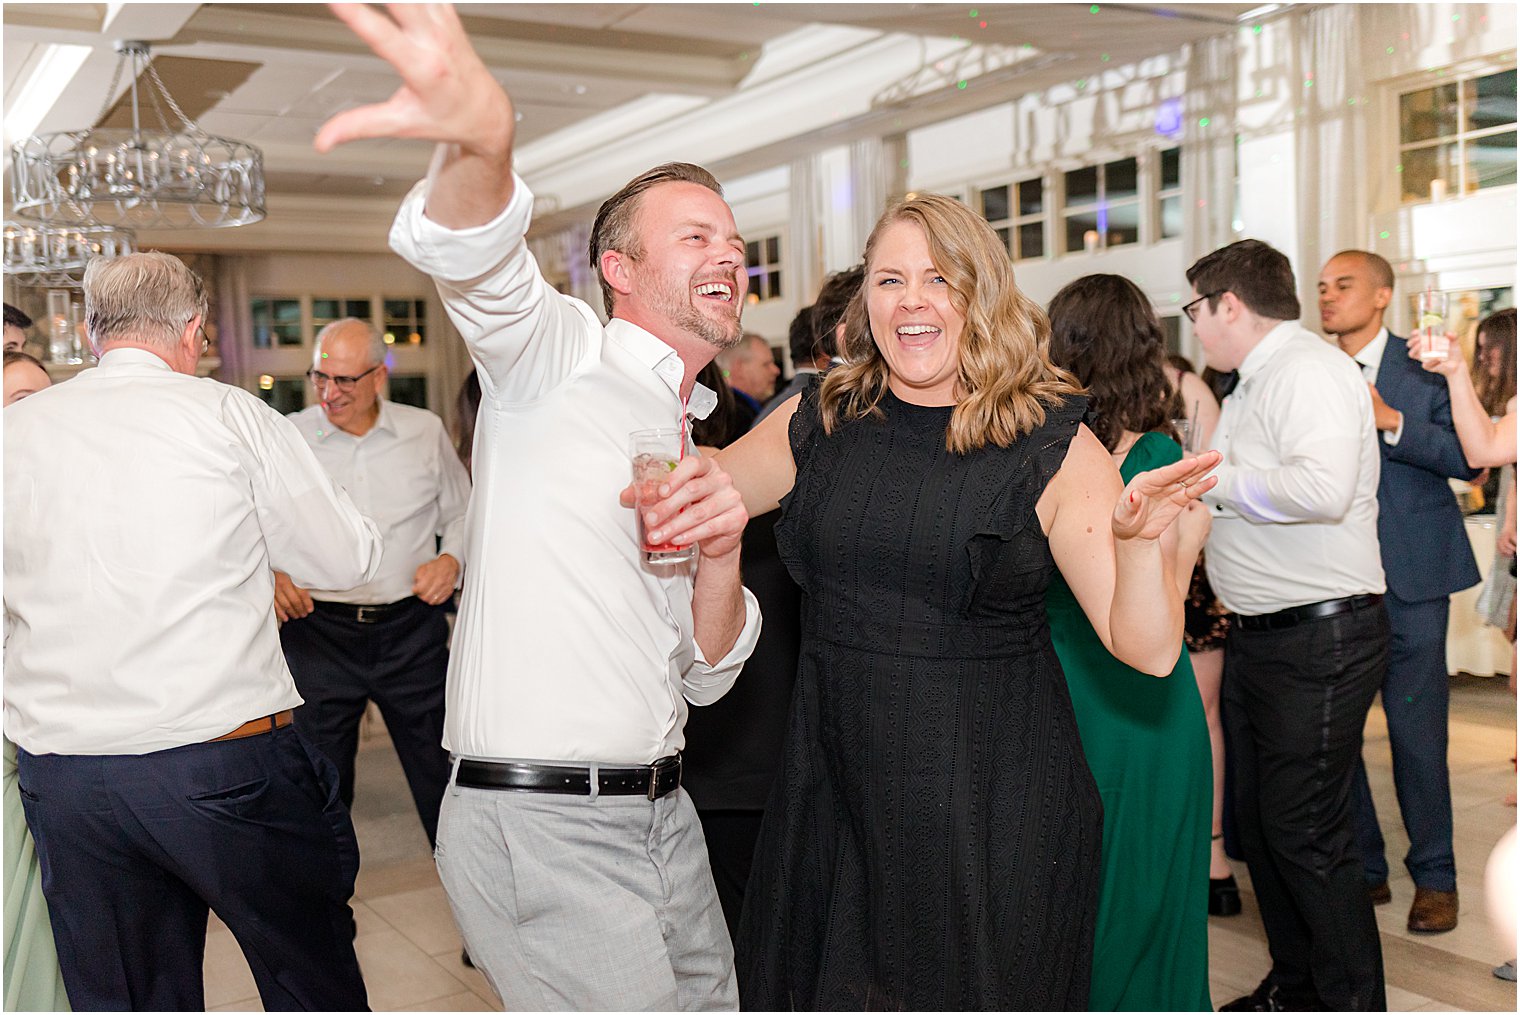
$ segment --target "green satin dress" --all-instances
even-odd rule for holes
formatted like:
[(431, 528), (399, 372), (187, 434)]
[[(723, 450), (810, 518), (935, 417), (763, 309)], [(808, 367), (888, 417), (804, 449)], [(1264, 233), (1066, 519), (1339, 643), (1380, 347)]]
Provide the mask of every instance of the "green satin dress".
[(33, 841), (25, 821), (17, 773), (17, 748), (5, 738), (3, 770), (4, 823), (3, 827), (4, 877), (4, 1007), (6, 1011), (70, 1011), (59, 968), (52, 932), (41, 885), (41, 876)]
[[(1093, 1011), (1211, 1011), (1208, 978), (1207, 899), (1212, 798), (1212, 762), (1205, 716), (1189, 658), (1185, 649), (1170, 676), (1159, 679), (1127, 667), (1107, 652), (1066, 583), (1057, 574), (1048, 587), (1046, 600), (1054, 649), (1064, 669), (1086, 757), (1103, 802), (1102, 869), (1089, 1005)], [(1175, 462), (1182, 456), (1177, 444), (1159, 433), (1143, 434), (1127, 455), (1120, 472), (1127, 483), (1137, 473)]]

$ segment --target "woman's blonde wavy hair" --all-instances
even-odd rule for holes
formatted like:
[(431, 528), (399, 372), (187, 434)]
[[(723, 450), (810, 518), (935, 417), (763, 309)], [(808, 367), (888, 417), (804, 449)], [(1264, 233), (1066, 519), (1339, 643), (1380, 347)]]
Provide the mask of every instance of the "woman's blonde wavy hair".
[(928, 193), (888, 208), (874, 228), (865, 247), (866, 279), (845, 313), (844, 363), (827, 372), (819, 395), (824, 432), (831, 433), (840, 423), (876, 415), (888, 389), (889, 368), (873, 338), (867, 309), (875, 247), (888, 226), (907, 221), (924, 230), (933, 264), (949, 286), (952, 305), (966, 318), (960, 339), (957, 399), (946, 434), (947, 449), (962, 455), (990, 444), (1005, 448), (1044, 422), (1046, 408), (1083, 389), (1071, 374), (1054, 365), (1049, 356), (1050, 325), (1044, 311), (1017, 288), (1007, 250), (986, 221), (955, 199)]

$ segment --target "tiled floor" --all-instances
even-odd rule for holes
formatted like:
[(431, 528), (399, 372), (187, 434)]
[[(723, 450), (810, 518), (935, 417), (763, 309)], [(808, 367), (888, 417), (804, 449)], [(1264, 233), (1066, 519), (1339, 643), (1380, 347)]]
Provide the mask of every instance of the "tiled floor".
[[(1391, 1010), (1515, 1011), (1515, 985), (1494, 979), (1490, 968), (1509, 957), (1494, 941), (1487, 919), (1482, 873), (1491, 848), (1516, 819), (1516, 811), (1502, 800), (1514, 786), (1515, 702), (1500, 679), (1461, 678), (1453, 682), (1451, 756), (1461, 911), (1460, 926), (1448, 935), (1412, 935), (1404, 927), (1413, 887), (1397, 861), (1408, 843), (1396, 818), (1383, 715), (1376, 707), (1368, 721), (1366, 759), (1394, 865), (1393, 902), (1378, 909)], [(460, 963), (460, 941), (395, 757), (383, 732), (367, 739), (360, 758), (355, 817), (363, 861), (354, 906), (358, 928), (356, 947), (374, 1010), (497, 1011), (501, 1007), (484, 976)], [(1238, 917), (1210, 920), (1211, 986), (1216, 1006), (1254, 988), (1268, 966), (1266, 946), (1242, 864), (1238, 865), (1247, 911)], [(206, 998), (211, 1011), (260, 1010), (253, 979), (229, 931), (213, 918), (206, 953)]]

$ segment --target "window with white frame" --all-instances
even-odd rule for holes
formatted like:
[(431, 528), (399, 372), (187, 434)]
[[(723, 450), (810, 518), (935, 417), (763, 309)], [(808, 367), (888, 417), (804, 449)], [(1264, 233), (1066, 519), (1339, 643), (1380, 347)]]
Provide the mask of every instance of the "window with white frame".
[(1180, 148), (1169, 148), (1158, 153), (1156, 238), (1169, 239), (1181, 236), (1183, 227), (1182, 189)]
[(746, 261), (749, 283), (748, 302), (757, 303), (781, 297), (782, 293), (782, 271), (779, 235), (771, 235), (746, 243)]
[(1401, 93), (1398, 104), (1399, 128), (1399, 164), (1402, 202), (1436, 200), (1449, 194), (1468, 194), (1486, 188), (1516, 184), (1516, 70), (1510, 70), (1467, 77)]
[(1044, 178), (1035, 178), (981, 189), (979, 193), (980, 212), (997, 233), (1013, 260), (1045, 257), (1046, 248), (1045, 239), (1046, 203)]
[(1131, 157), (1096, 165), (1086, 166), (1063, 173), (1064, 206), (1062, 216), (1062, 253), (1090, 252), (1139, 242), (1141, 211), (1138, 158)]

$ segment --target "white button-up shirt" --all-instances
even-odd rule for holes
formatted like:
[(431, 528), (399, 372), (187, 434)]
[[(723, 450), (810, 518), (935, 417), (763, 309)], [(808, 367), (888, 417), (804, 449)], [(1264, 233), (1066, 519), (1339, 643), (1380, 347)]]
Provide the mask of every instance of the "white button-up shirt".
[(464, 566), (464, 520), (470, 492), (469, 477), (450, 442), (441, 419), (428, 410), (381, 400), (376, 422), (363, 436), (355, 436), (331, 424), (320, 405), (311, 406), (290, 417), (330, 476), (343, 487), (363, 513), (377, 524), (385, 546), (380, 566), (372, 581), (349, 590), (308, 589), (315, 599), (365, 605), (388, 604), (412, 596), (416, 569), (446, 552)]
[(381, 558), (379, 533), (323, 471), (294, 426), (251, 394), (208, 379), (180, 375), (148, 351), (122, 347), (106, 353), (98, 367), (4, 409), (5, 734), (32, 754), (140, 754), (213, 739), (255, 718), (301, 704), (281, 651), (273, 605), (273, 568), (284, 570), (300, 584), (342, 587), (369, 580)]
[(629, 434), (636, 429), (677, 425), (683, 410), (679, 387), (685, 370), (677, 353), (653, 334), (618, 318), (603, 327), (588, 305), (555, 292), (542, 277), (525, 243), (533, 196), (519, 178), (510, 204), (494, 222), (466, 230), (449, 230), (425, 218), (426, 180), (413, 189), (400, 210), (390, 236), (393, 249), (436, 280), (446, 306), (479, 367), (482, 391), (466, 545), (470, 561), (450, 657), (444, 746), (469, 758), (646, 764), (683, 747), (687, 703), (710, 704), (729, 689), (758, 637), (760, 611), (745, 589), (746, 622), (731, 651), (711, 665), (694, 644), (691, 573), (643, 565), (633, 511), (619, 506), (619, 493), (631, 480)]
[[(1390, 336), (1386, 328), (1381, 328), (1376, 336), (1352, 357), (1362, 372), (1364, 381), (1376, 388), (1381, 364)], [(1402, 434), (1403, 425), (1402, 416), (1396, 430), (1381, 432), (1381, 439), (1390, 446), (1396, 446)]]
[(1222, 604), (1235, 613), (1258, 615), (1325, 600), (1386, 590), (1376, 527), (1380, 461), (1368, 389), (1359, 369), (1342, 351), (1289, 321), (1269, 331), (1240, 365), (1238, 385), (1225, 400), (1211, 446), (1224, 452), (1217, 487), (1203, 496), (1214, 515), (1206, 556), (1209, 579)]

